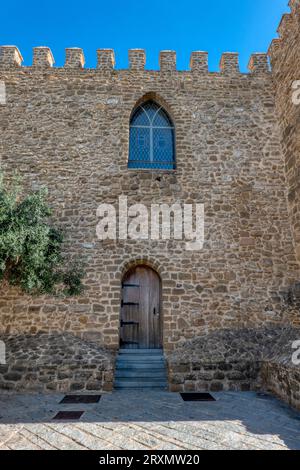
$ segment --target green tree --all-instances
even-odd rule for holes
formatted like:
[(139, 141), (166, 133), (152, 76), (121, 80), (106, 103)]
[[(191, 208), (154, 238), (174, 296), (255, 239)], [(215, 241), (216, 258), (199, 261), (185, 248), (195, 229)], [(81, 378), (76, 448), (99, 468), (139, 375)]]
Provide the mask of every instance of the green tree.
[(83, 288), (82, 283), (84, 273), (77, 260), (66, 268), (66, 260), (62, 253), (62, 246), (64, 239), (62, 231), (49, 225), (49, 218), (51, 214), (51, 210), (47, 202), (47, 190), (43, 189), (23, 196), (19, 177), (14, 177), (12, 184), (5, 184), (3, 176), (0, 172), (0, 282), (7, 280), (10, 285), (18, 286), (25, 292), (31, 294), (48, 294), (72, 296), (81, 294)]

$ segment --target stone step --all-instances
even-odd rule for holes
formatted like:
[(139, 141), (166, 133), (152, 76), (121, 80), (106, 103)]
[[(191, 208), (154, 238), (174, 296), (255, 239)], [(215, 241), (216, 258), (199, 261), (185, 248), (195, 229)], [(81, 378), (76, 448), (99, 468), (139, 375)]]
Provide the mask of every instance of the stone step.
[(116, 366), (116, 370), (120, 369), (137, 370), (143, 370), (147, 371), (158, 370), (165, 370), (165, 364), (163, 363), (129, 363), (131, 364), (125, 363), (120, 362), (122, 363), (117, 362)]
[(129, 362), (127, 363), (134, 362), (164, 362), (165, 360), (163, 356), (162, 356), (156, 355), (158, 356), (152, 355), (146, 356), (148, 355), (142, 355), (136, 356), (126, 355), (122, 356), (118, 356), (117, 361), (120, 362)]
[(116, 362), (115, 385), (116, 389), (168, 389), (166, 369), (166, 363), (163, 352), (162, 350), (148, 350), (142, 349), (138, 350), (132, 349), (125, 350), (120, 350)]
[(122, 370), (117, 370), (115, 376), (117, 378), (148, 378), (161, 379), (165, 380), (166, 378), (166, 374), (164, 369), (159, 369), (155, 371), (141, 369), (133, 370), (126, 369)]
[(149, 390), (164, 391), (168, 390), (168, 386), (151, 386), (127, 385), (124, 386), (120, 385), (115, 385), (115, 390), (133, 390), (138, 391)]
[(151, 381), (146, 381), (145, 379), (138, 381), (140, 380), (132, 379), (134, 380), (126, 379), (117, 379), (115, 382), (115, 387), (116, 389), (125, 388), (136, 388), (140, 389), (149, 388), (155, 388), (166, 389), (167, 387), (167, 382), (164, 380), (158, 380), (156, 381), (152, 379)]
[(121, 362), (117, 362), (116, 367), (117, 370), (125, 369), (130, 370), (146, 370), (144, 371), (160, 370), (165, 371), (165, 365), (162, 361), (162, 363), (155, 362), (157, 363), (141, 363), (143, 362), (135, 363)]
[(137, 355), (141, 354), (150, 355), (162, 355), (163, 357), (163, 350), (159, 349), (120, 349), (119, 351), (119, 355)]

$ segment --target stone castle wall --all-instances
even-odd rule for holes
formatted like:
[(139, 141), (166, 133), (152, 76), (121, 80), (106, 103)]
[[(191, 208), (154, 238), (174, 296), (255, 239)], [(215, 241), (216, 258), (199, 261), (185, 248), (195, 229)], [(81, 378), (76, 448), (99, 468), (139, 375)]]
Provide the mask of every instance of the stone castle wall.
[[(27, 190), (46, 185), (49, 190), (49, 201), (54, 210), (53, 222), (65, 229), (67, 256), (81, 255), (87, 260), (86, 291), (80, 298), (62, 299), (47, 297), (29, 297), (3, 284), (0, 295), (0, 331), (7, 335), (69, 333), (110, 349), (118, 349), (121, 279), (127, 268), (140, 262), (148, 264), (158, 271), (162, 280), (162, 305), (164, 348), (168, 353), (183, 342), (215, 329), (234, 329), (284, 323), (300, 324), (298, 311), (284, 306), (284, 292), (299, 279), (299, 267), (296, 259), (287, 206), (287, 191), (280, 131), (276, 114), (273, 77), (269, 70), (266, 55), (256, 53), (249, 62), (250, 74), (239, 73), (237, 54), (223, 54), (220, 74), (207, 71), (207, 53), (197, 52), (192, 54), (190, 71), (176, 71), (176, 54), (170, 50), (161, 53), (159, 71), (144, 70), (145, 56), (142, 50), (129, 51), (130, 70), (115, 70), (113, 50), (98, 50), (98, 69), (83, 69), (84, 59), (81, 49), (67, 49), (65, 68), (55, 68), (53, 56), (48, 48), (35, 48), (33, 67), (21, 67), (22, 57), (15, 47), (3, 47), (0, 56), (0, 80), (6, 83), (7, 104), (0, 106), (0, 147), (1, 167), (9, 178), (16, 168), (22, 174)], [(205, 203), (205, 245), (201, 252), (187, 252), (184, 241), (114, 241), (101, 242), (96, 238), (97, 208), (100, 203), (117, 203), (120, 195), (128, 196), (128, 203)], [(140, 171), (127, 169), (130, 116), (137, 103), (150, 97), (164, 106), (172, 118), (176, 129), (176, 171)]]
[(298, 261), (300, 260), (300, 162), (299, 158), (300, 146), (300, 104), (296, 105), (293, 101), (293, 95), (296, 91), (293, 87), (294, 82), (300, 80), (300, 52), (299, 48), (300, 38), (300, 5), (299, 0), (290, 0), (291, 14), (284, 15), (278, 29), (279, 38), (273, 41), (269, 50), (269, 54), (271, 59), (273, 80), (275, 88), (275, 101), (281, 132), (281, 140), (283, 148), (285, 160), (285, 167), (287, 179), (289, 210), (296, 252)]

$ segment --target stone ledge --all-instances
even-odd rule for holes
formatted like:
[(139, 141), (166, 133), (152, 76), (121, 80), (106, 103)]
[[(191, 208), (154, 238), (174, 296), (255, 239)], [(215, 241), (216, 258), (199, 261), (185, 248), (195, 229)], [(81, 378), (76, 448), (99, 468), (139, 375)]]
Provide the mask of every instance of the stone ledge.
[(194, 339), (183, 344), (167, 357), (170, 390), (176, 392), (209, 391), (249, 391), (268, 390), (296, 408), (300, 409), (300, 366), (293, 365), (292, 358), (294, 351), (292, 347), (293, 342), (300, 339), (300, 329), (287, 326), (276, 326), (259, 329), (221, 330)]
[(41, 333), (36, 335), (8, 336), (0, 336), (6, 347), (6, 359), (7, 365), (0, 365), (0, 389), (9, 391), (58, 392), (83, 391), (111, 391), (113, 387), (114, 356), (110, 352), (100, 349), (95, 345), (69, 334), (59, 335), (50, 335)]

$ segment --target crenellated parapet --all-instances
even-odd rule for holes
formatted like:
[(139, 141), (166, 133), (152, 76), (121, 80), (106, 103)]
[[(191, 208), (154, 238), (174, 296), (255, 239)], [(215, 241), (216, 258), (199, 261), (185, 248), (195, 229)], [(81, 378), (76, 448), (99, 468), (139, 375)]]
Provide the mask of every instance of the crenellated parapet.
[(282, 17), (281, 21), (277, 30), (278, 33), (280, 37), (284, 40), (290, 34), (293, 27), (294, 20), (294, 16), (291, 14), (284, 14)]
[(195, 51), (191, 53), (190, 64), (190, 68), (192, 72), (199, 73), (207, 73), (208, 71), (208, 53), (204, 51)]
[(278, 27), (277, 31), (279, 38), (274, 39), (269, 47), (268, 54), (270, 58), (272, 67), (276, 65), (279, 59), (280, 62), (284, 61), (286, 53), (292, 47), (296, 47), (295, 40), (296, 42), (299, 35), (300, 27), (300, 0), (290, 0), (289, 5), (292, 13), (287, 13), (283, 15), (280, 23)]
[(142, 70), (145, 68), (146, 60), (146, 55), (145, 50), (141, 49), (133, 49), (129, 50), (129, 65), (131, 70)]
[(53, 67), (54, 63), (55, 63), (54, 58), (51, 51), (49, 47), (39, 46), (41, 47), (35, 47), (34, 49), (33, 64), (34, 67), (40, 67), (44, 68)]
[(176, 70), (176, 53), (175, 51), (171, 51), (165, 50), (167, 51), (161, 51), (159, 60), (160, 68), (161, 72), (166, 72), (168, 73), (177, 71)]
[(280, 54), (282, 45), (282, 41), (280, 38), (276, 38), (275, 40), (274, 38), (269, 48), (268, 53), (269, 56), (271, 61), (272, 67), (274, 66), (276, 61)]
[(115, 57), (114, 50), (112, 49), (98, 49), (97, 52), (97, 68), (102, 70), (105, 71), (111, 71), (114, 69), (115, 65)]
[(85, 59), (83, 51), (81, 48), (67, 48), (66, 50), (65, 67), (68, 68), (75, 68), (80, 69), (84, 67), (85, 63)]
[(251, 56), (248, 66), (248, 68), (251, 73), (258, 74), (264, 74), (269, 72), (270, 70), (269, 62), (268, 57), (266, 54), (258, 53), (256, 53)]
[(233, 75), (238, 73), (240, 72), (239, 65), (239, 57), (238, 53), (234, 53), (228, 52), (227, 53), (223, 53), (223, 54), (220, 61), (220, 67), (221, 73), (229, 75)]
[[(33, 61), (32, 66), (25, 67), (40, 70), (54, 69), (55, 61), (53, 55), (49, 47), (41, 46), (33, 48)], [(21, 66), (23, 61), (21, 54), (16, 46), (0, 46), (0, 69), (17, 68)], [(240, 75), (239, 57), (238, 53), (227, 52), (222, 55), (220, 62), (220, 74), (226, 76), (236, 76)], [(194, 76), (203, 75), (211, 73), (208, 67), (208, 52), (204, 51), (193, 51), (190, 57), (190, 71)], [(100, 72), (111, 73), (115, 70), (116, 61), (115, 54), (113, 49), (97, 49), (97, 63), (96, 70)], [(64, 69), (84, 70), (85, 60), (83, 49), (75, 47), (65, 49), (65, 56)], [(173, 73), (177, 73), (177, 66), (176, 51), (168, 50), (160, 51), (159, 60), (160, 72), (168, 76)], [(145, 71), (146, 59), (146, 54), (144, 49), (130, 49), (128, 53), (129, 65), (129, 70), (136, 72)], [(260, 74), (264, 74), (269, 71), (267, 54), (262, 53), (251, 56), (249, 67), (250, 73)]]
[(23, 58), (19, 50), (16, 46), (1, 46), (0, 49), (0, 67), (18, 67), (22, 66)]

